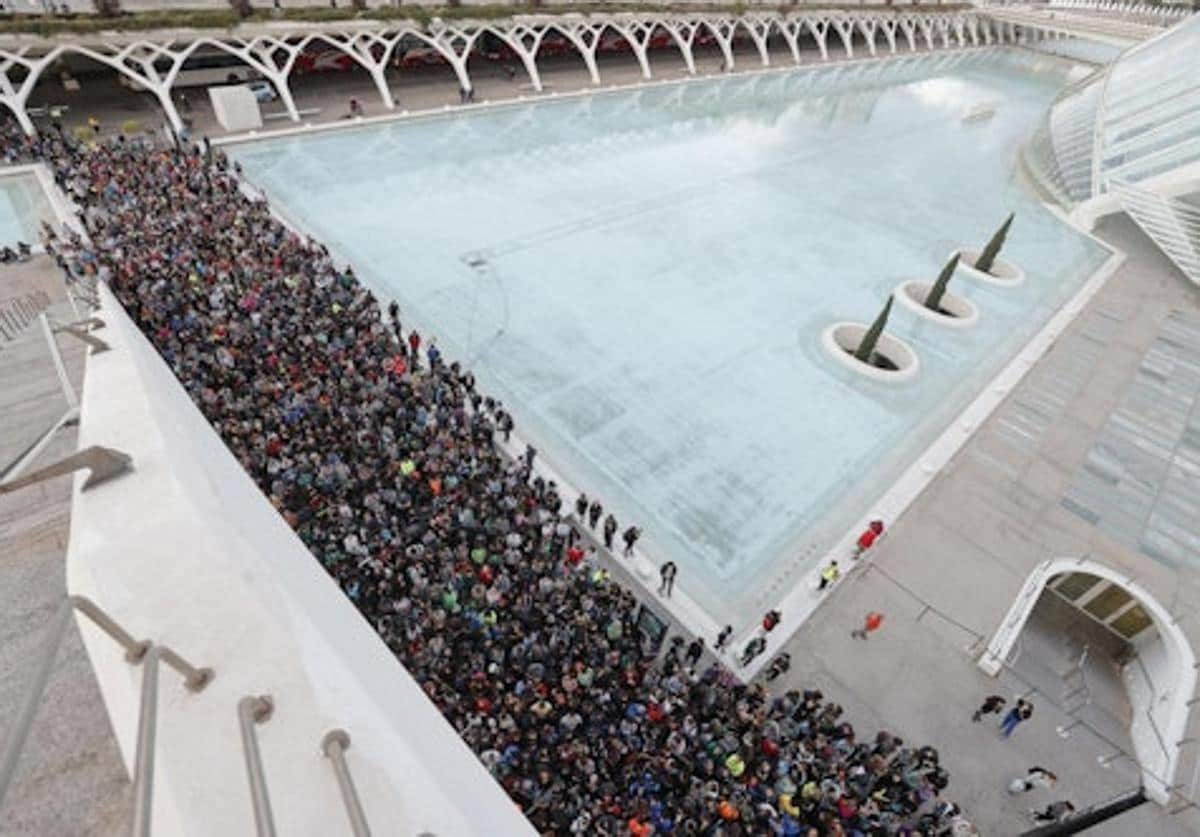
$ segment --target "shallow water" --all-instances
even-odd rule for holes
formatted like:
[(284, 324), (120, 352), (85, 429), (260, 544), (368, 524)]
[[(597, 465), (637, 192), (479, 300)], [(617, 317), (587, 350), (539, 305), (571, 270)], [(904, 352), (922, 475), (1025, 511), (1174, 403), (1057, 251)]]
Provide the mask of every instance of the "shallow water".
[[(1017, 179), (1017, 150), (1058, 90), (1080, 73), (1069, 61), (994, 49), (697, 82), (235, 146), (230, 151), (286, 215), (329, 244), (381, 293), (399, 299), (405, 320), (474, 369), (486, 390), (502, 397), (543, 454), (626, 523), (638, 521), (652, 554), (680, 565), (680, 583), (722, 621), (753, 613), (822, 555), (1104, 260), (1106, 251), (1058, 221)], [(901, 386), (865, 382), (824, 357), (818, 337), (831, 321), (872, 319), (897, 283), (916, 276), (932, 281), (953, 247), (981, 247), (1010, 210), (1017, 214), (1004, 254), (1030, 274), (1024, 286), (1004, 289), (977, 284), (960, 272), (949, 287), (982, 309), (978, 327), (958, 332), (919, 320), (896, 305), (888, 329), (916, 348), (923, 369), (917, 379)], [(982, 105), (994, 109), (992, 118), (964, 124), (963, 116)]]

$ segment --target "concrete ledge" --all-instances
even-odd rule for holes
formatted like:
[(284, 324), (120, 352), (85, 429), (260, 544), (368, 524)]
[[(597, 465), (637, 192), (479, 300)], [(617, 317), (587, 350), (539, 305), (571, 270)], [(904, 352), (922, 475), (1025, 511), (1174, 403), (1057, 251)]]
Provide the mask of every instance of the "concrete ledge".
[[(93, 597), (134, 635), (165, 643), (196, 664), (214, 668), (218, 676), (202, 694), (189, 693), (172, 671), (161, 674), (154, 822), (155, 834), (240, 834), (251, 828), (252, 814), (237, 721), (236, 704), (243, 695), (271, 694), (278, 711), (258, 732), (279, 833), (318, 836), (344, 832), (347, 818), (333, 773), (318, 747), (329, 728), (346, 728), (355, 743), (347, 756), (369, 821), (381, 832), (450, 835), (533, 835), (533, 828), (245, 473), (161, 359), (106, 288), (101, 288), (104, 336), (114, 350), (89, 358), (83, 397), (79, 445), (102, 443), (132, 455), (136, 471), (82, 495), (82, 475), (75, 480), (67, 576), (68, 591)], [(133, 764), (141, 671), (125, 663), (119, 647), (88, 622), (79, 624), (127, 767)]]

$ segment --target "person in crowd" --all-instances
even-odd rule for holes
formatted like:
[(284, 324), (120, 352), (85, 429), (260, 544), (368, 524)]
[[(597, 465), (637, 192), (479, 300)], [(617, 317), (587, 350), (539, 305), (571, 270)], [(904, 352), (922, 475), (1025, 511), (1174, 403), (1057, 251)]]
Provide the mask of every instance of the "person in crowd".
[(603, 512), (603, 505), (597, 500), (593, 500), (588, 510), (588, 524), (590, 529), (595, 530), (598, 522)]
[[(932, 748), (910, 748), (890, 733), (861, 737), (836, 706), (814, 690), (772, 694), (764, 683), (742, 684), (717, 662), (694, 676), (686, 670), (694, 652), (648, 653), (638, 626), (639, 601), (586, 553), (579, 559), (558, 487), (508, 456), (498, 443), (508, 433), (500, 403), (478, 393), (469, 371), (445, 359), (420, 366), (420, 335), (411, 330), (404, 352), (397, 319), (324, 246), (283, 226), (216, 147), (208, 158), (186, 138), (165, 147), (117, 136), (84, 145), (56, 130), (31, 139), (10, 123), (0, 133), (5, 160), (44, 160), (89, 235), (47, 233), (46, 244), (71, 281), (105, 282), (244, 469), (540, 834), (937, 834), (951, 824), (940, 800), (948, 779)], [(744, 664), (766, 649), (760, 635), (746, 648)], [(618, 524), (609, 514), (603, 530), (610, 549)]]

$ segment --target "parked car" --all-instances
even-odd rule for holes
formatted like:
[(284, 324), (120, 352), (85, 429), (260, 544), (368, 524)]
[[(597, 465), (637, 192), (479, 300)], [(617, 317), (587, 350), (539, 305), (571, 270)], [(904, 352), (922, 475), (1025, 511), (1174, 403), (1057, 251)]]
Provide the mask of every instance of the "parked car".
[(266, 80), (255, 80), (247, 83), (246, 86), (253, 94), (256, 100), (261, 103), (274, 101), (278, 99), (278, 95), (270, 82)]

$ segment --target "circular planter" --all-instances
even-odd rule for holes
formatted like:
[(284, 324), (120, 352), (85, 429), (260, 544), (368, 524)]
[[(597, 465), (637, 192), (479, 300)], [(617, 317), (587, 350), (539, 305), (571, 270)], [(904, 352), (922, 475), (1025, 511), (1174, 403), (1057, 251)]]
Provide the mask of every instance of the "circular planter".
[(979, 318), (978, 308), (969, 300), (948, 291), (944, 293), (940, 304), (941, 312), (932, 310), (925, 306), (924, 301), (927, 297), (933, 283), (914, 279), (902, 283), (893, 294), (903, 307), (922, 318), (949, 327), (962, 329), (974, 326)]
[(990, 272), (984, 272), (973, 267), (981, 252), (973, 249), (961, 249), (957, 251), (960, 256), (959, 269), (963, 270), (970, 277), (986, 283), (1001, 286), (1014, 286), (1023, 283), (1027, 277), (1024, 270), (1011, 262), (999, 257), (995, 259)]
[(881, 336), (876, 348), (876, 354), (881, 355), (896, 368), (892, 369), (883, 368), (859, 360), (852, 355), (869, 329), (867, 324), (845, 321), (832, 324), (823, 331), (821, 339), (823, 347), (829, 355), (846, 368), (872, 380), (889, 383), (909, 380), (916, 376), (919, 369), (919, 360), (914, 350), (903, 341), (886, 333)]

